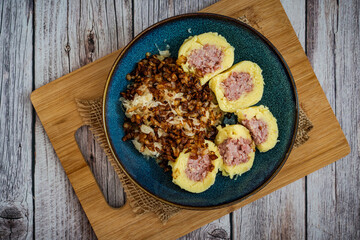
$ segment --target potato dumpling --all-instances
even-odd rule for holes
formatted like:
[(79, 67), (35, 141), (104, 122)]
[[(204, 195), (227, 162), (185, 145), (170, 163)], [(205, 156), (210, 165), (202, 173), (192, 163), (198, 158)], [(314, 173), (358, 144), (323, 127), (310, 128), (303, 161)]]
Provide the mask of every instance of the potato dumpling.
[(257, 64), (250, 61), (243, 61), (238, 63), (228, 70), (227, 71), (212, 78), (209, 84), (210, 87), (216, 96), (219, 106), (222, 111), (229, 112), (234, 112), (239, 109), (245, 108), (253, 105), (260, 101), (262, 97), (264, 88), (264, 82), (261, 68)]
[(234, 61), (234, 48), (228, 43), (226, 39), (217, 33), (209, 32), (194, 36), (190, 37), (186, 39), (180, 48), (178, 54), (178, 63), (180, 63), (184, 71), (187, 72), (194, 73), (201, 76), (200, 78), (201, 85), (203, 85), (213, 77), (231, 67)]
[(218, 133), (215, 139), (215, 142), (218, 147), (223, 162), (220, 169), (224, 176), (228, 176), (232, 179), (236, 175), (240, 175), (250, 170), (253, 164), (255, 156), (255, 147), (248, 129), (241, 125), (228, 125), (223, 128), (220, 125), (218, 128)]
[(236, 114), (238, 117), (238, 121), (242, 124), (247, 128), (248, 128), (256, 145), (257, 149), (261, 152), (265, 152), (271, 149), (276, 145), (278, 136), (278, 127), (276, 119), (266, 106), (260, 105), (261, 106), (256, 106), (245, 109), (237, 110)]
[[(202, 157), (197, 159), (190, 159), (191, 152), (185, 154), (186, 150), (182, 151), (179, 156), (174, 163), (169, 160), (169, 164), (172, 168), (172, 172), (173, 182), (179, 186), (183, 189), (190, 192), (196, 193), (200, 193), (206, 190), (214, 184), (216, 176), (222, 162), (220, 154), (215, 144), (211, 141), (205, 140), (205, 142), (208, 146), (208, 150), (214, 152), (217, 157), (215, 160), (211, 160), (208, 155)], [(207, 170), (210, 164), (214, 165), (210, 172)]]

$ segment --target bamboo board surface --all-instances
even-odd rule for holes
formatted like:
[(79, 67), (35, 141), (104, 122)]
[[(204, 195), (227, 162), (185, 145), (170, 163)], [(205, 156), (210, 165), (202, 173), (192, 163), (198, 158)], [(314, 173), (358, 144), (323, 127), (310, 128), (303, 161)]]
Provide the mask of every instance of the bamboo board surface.
[(226, 0), (213, 5), (202, 11), (217, 13), (237, 18), (245, 15), (253, 26), (266, 36), (279, 50), (289, 65), (297, 85), (300, 103), (314, 124), (310, 140), (304, 145), (293, 151), (285, 166), (272, 182), (257, 194), (238, 204), (227, 208), (203, 212), (184, 210), (174, 217), (164, 226), (160, 222), (155, 215), (147, 214), (140, 216), (134, 216), (128, 204), (119, 209), (113, 209), (107, 205), (92, 175), (77, 146), (74, 136), (76, 131), (83, 124), (76, 110), (75, 98), (93, 98), (101, 96), (107, 75), (119, 51), (113, 53), (42, 87), (33, 92), (31, 99), (41, 121), (67, 174), (97, 236), (104, 239), (121, 237), (128, 238), (149, 238), (155, 236), (159, 238), (173, 238), (178, 237), (278, 189), (318, 169), (327, 165), (348, 154), (350, 150), (346, 140), (305, 54), (279, 1), (275, 0), (255, 2)]

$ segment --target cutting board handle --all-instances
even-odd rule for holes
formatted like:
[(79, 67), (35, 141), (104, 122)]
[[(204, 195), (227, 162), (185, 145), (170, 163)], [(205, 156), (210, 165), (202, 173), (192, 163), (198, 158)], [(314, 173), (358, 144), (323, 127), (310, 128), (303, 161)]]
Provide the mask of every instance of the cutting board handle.
[[(70, 172), (67, 172), (69, 178), (73, 186), (75, 192), (81, 204), (85, 211), (89, 220), (93, 227), (95, 226), (99, 226), (99, 223), (93, 224), (92, 220), (98, 218), (99, 214), (106, 216), (106, 215), (111, 216), (115, 212), (120, 215), (134, 215), (128, 202), (127, 202), (122, 206), (118, 208), (114, 208), (108, 205), (102, 192), (89, 166), (85, 160), (76, 141), (75, 136), (77, 129), (82, 126), (79, 124), (78, 128), (74, 129), (68, 134), (68, 138), (66, 141), (67, 148), (72, 150), (71, 152), (61, 157), (63, 164), (71, 161), (72, 167), (64, 169), (74, 169)], [(117, 222), (118, 227), (121, 227), (126, 222)], [(63, 159), (66, 158), (72, 158), (70, 159)]]

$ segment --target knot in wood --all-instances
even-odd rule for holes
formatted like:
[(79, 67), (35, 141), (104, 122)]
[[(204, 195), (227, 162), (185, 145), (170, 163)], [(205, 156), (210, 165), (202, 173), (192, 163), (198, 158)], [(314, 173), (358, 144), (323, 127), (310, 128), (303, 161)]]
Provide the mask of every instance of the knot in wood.
[(88, 33), (88, 48), (89, 52), (94, 53), (95, 49), (95, 35), (93, 31), (90, 31), (89, 35)]
[(68, 43), (66, 44), (64, 49), (66, 53), (69, 53), (71, 49), (70, 44)]
[(7, 207), (0, 208), (0, 216), (1, 218), (10, 219), (19, 219), (24, 217), (23, 213), (15, 206), (7, 206)]
[(227, 240), (229, 239), (228, 234), (225, 229), (219, 228), (214, 229), (211, 233), (207, 233), (210, 235), (210, 239), (214, 239), (214, 240), (216, 239)]
[(21, 239), (26, 235), (28, 222), (28, 214), (26, 209), (19, 204), (13, 203), (2, 203), (0, 206), (0, 239), (10, 238)]

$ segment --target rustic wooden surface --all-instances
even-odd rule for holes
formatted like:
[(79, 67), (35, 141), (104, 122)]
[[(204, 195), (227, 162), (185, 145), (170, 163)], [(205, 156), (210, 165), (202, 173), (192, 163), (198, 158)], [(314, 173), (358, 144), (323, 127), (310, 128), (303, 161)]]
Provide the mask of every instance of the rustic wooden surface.
[[(92, 98), (101, 96), (103, 85), (110, 67), (118, 51), (50, 83), (34, 91), (31, 99), (53, 145), (84, 209), (97, 234), (104, 239), (117, 236), (132, 238), (158, 237), (181, 236), (201, 226), (241, 207), (316, 170), (329, 164), (348, 154), (350, 150), (342, 132), (322, 89), (313, 72), (294, 30), (291, 26), (281, 4), (276, 0), (269, 0), (254, 2), (225, 0), (203, 10), (235, 17), (246, 15), (250, 21), (274, 43), (287, 61), (297, 84), (299, 96), (302, 105), (315, 126), (311, 133), (311, 138), (308, 143), (295, 150), (277, 177), (260, 192), (240, 203), (230, 207), (207, 212), (182, 211), (168, 222), (166, 226), (162, 226), (154, 216), (148, 214), (135, 217), (127, 205), (119, 209), (114, 209), (107, 206), (88, 165), (82, 157), (76, 146), (74, 135), (82, 123), (76, 108), (74, 98)], [(151, 222), (152, 224), (142, 224)]]
[[(0, 147), (0, 238), (40, 238), (49, 239), (62, 238), (91, 239), (95, 236), (39, 121), (35, 118), (28, 97), (32, 89), (43, 85), (123, 46), (136, 34), (150, 24), (175, 14), (196, 11), (211, 4), (211, 2), (184, 1), (147, 1), (110, 1), (106, 4), (57, 0), (53, 1), (40, 1), (18, 4), (8, 1), (1, 2), (0, 38), (1, 56)], [(358, 85), (359, 45), (359, 3), (355, 0), (346, 2), (282, 1), (303, 46), (307, 52), (316, 73), (341, 124), (352, 147), (352, 152), (348, 157), (251, 204), (187, 235), (185, 239), (210, 238), (305, 238), (360, 238), (359, 171), (359, 154), (360, 90)], [(117, 206), (123, 203), (122, 194), (114, 194), (119, 188), (110, 167), (99, 162), (103, 156), (86, 129), (81, 129), (77, 135), (93, 168), (111, 205)]]
[(33, 126), (34, 116), (31, 104), (29, 100), (29, 95), (33, 89), (33, 83), (34, 79), (33, 70), (33, 11), (33, 3), (30, 1), (23, 1), (17, 5), (12, 1), (1, 1), (0, 4), (1, 13), (0, 18), (0, 77), (0, 240), (3, 237), (11, 238), (32, 239), (34, 232), (34, 226), (33, 177), (33, 145), (34, 137)]
[(307, 189), (307, 230), (309, 238), (330, 239), (360, 239), (360, 192), (359, 188), (360, 180), (360, 169), (359, 165), (360, 157), (360, 81), (359, 77), (360, 53), (360, 20), (360, 1), (309, 1), (307, 11), (307, 53), (320, 82), (339, 121), (352, 149), (351, 154), (343, 159), (308, 176)]

